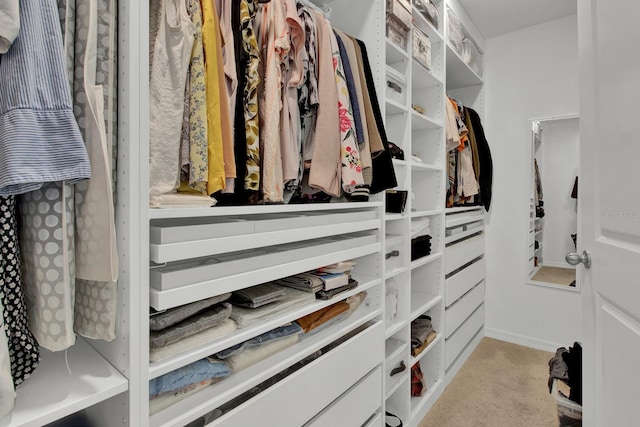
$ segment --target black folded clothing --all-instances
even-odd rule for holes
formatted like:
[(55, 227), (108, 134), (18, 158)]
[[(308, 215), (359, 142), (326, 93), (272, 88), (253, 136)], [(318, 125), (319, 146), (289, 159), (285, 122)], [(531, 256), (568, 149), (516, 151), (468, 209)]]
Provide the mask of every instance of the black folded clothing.
[(424, 236), (419, 236), (411, 240), (411, 261), (427, 256), (431, 253), (431, 241), (432, 237), (429, 235), (422, 235)]

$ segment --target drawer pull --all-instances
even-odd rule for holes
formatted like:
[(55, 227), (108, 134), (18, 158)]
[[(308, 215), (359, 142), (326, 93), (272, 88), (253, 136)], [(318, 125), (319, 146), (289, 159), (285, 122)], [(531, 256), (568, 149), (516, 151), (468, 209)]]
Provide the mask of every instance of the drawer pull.
[(395, 368), (390, 372), (390, 376), (392, 377), (406, 370), (406, 366), (404, 362), (405, 361), (401, 361), (399, 366)]
[(385, 254), (385, 259), (388, 259), (392, 257), (397, 257), (401, 254), (400, 253), (398, 250), (394, 250), (390, 252)]

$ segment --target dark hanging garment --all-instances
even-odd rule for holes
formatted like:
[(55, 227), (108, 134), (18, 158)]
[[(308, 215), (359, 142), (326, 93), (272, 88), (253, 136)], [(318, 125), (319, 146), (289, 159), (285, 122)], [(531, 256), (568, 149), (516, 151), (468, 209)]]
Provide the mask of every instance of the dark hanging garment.
[(492, 194), (492, 184), (493, 166), (490, 148), (486, 138), (480, 117), (476, 111), (467, 107), (466, 111), (469, 116), (473, 129), (477, 146), (478, 154), (480, 165), (479, 181), (480, 191), (480, 197), (481, 203), (487, 211), (489, 211)]
[(0, 196), (0, 296), (4, 309), (3, 330), (7, 336), (12, 376), (15, 385), (22, 383), (37, 367), (39, 360), (39, 350), (38, 345), (29, 328), (21, 277), (20, 256), (16, 215), (16, 201), (15, 196)]
[(369, 93), (372, 105), (377, 128), (383, 142), (384, 150), (375, 156), (372, 156), (372, 161), (373, 177), (371, 185), (370, 193), (375, 194), (380, 192), (397, 186), (397, 182), (390, 152), (388, 141), (380, 108), (378, 102), (373, 76), (369, 61), (365, 44), (360, 40), (356, 40), (362, 53), (366, 83)]

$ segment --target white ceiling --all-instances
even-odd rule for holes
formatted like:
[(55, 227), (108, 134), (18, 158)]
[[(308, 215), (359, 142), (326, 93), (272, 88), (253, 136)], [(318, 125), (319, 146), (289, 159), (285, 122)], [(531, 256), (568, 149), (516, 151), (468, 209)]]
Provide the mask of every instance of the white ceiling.
[(464, 8), (485, 38), (489, 38), (567, 16), (577, 14), (577, 0), (459, 0)]

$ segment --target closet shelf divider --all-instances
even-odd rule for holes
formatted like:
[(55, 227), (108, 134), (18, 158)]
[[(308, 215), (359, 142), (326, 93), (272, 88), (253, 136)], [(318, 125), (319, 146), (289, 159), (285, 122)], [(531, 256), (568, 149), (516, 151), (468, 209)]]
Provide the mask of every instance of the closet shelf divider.
[(432, 343), (419, 354), (415, 357), (411, 357), (410, 363), (410, 367), (414, 365), (427, 355), (439, 342), (443, 340), (443, 336), (445, 336), (441, 333), (438, 333), (437, 336)]

